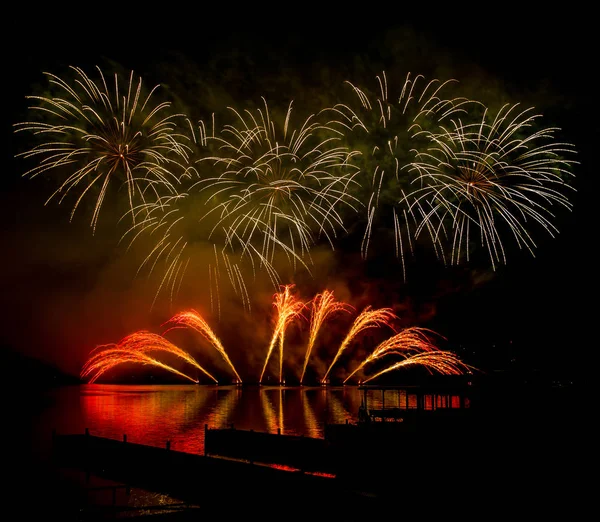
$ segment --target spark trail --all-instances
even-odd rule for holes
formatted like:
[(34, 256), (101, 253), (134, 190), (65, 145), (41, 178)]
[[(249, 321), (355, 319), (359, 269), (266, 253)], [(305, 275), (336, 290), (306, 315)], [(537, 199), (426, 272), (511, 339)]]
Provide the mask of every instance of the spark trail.
[(363, 381), (364, 384), (386, 373), (402, 368), (417, 366), (425, 368), (431, 375), (434, 371), (446, 375), (460, 375), (471, 372), (474, 368), (464, 363), (453, 353), (447, 351), (437, 350), (432, 350), (407, 356), (404, 360), (397, 362), (386, 368), (370, 376)]
[(458, 119), (438, 132), (422, 132), (430, 141), (430, 147), (417, 153), (408, 170), (418, 175), (412, 182), (419, 187), (405, 198), (410, 208), (420, 207), (423, 220), (415, 235), (425, 228), (434, 231), (434, 240), (439, 243), (448, 235), (451, 242), (451, 263), (456, 264), (464, 257), (468, 262), (471, 246), (478, 243), (485, 249), (494, 269), (497, 263), (507, 263), (503, 240), (504, 232), (513, 237), (519, 248), (527, 248), (532, 254), (536, 244), (530, 232), (531, 224), (540, 226), (553, 237), (557, 230), (552, 221), (554, 217), (550, 206), (555, 205), (571, 210), (572, 204), (566, 194), (574, 188), (567, 182), (572, 175), (571, 166), (577, 162), (567, 157), (575, 152), (571, 144), (557, 142), (553, 136), (557, 128), (537, 128), (540, 115), (532, 112), (532, 108), (520, 110), (517, 104), (511, 106), (506, 104), (493, 116), (487, 109), (478, 123), (465, 123)]
[[(394, 231), (396, 257), (401, 259), (404, 271), (406, 250), (412, 250), (412, 227), (421, 220), (414, 208), (407, 207), (403, 204), (405, 187), (409, 185), (409, 179), (400, 173), (410, 162), (415, 149), (419, 150), (428, 142), (420, 132), (434, 124), (465, 113), (467, 107), (478, 103), (463, 97), (446, 96), (450, 84), (457, 83), (455, 79), (443, 81), (436, 79), (426, 81), (423, 75), (407, 74), (399, 91), (399, 95), (393, 96), (385, 71), (376, 77), (379, 89), (379, 96), (373, 96), (349, 81), (344, 82), (350, 86), (355, 97), (347, 103), (339, 103), (323, 111), (333, 113), (335, 117), (332, 126), (343, 129), (344, 136), (358, 152), (353, 157), (361, 172), (362, 201), (366, 202), (366, 221), (361, 248), (362, 257), (366, 258), (369, 250), (373, 232), (381, 222), (387, 221), (387, 228)], [(408, 249), (403, 245), (408, 242)]]
[(27, 96), (39, 105), (30, 107), (38, 119), (15, 124), (15, 132), (30, 132), (43, 141), (29, 150), (16, 155), (26, 158), (40, 158), (38, 165), (23, 174), (32, 178), (49, 171), (58, 173), (63, 180), (47, 202), (60, 195), (60, 203), (70, 192), (79, 190), (71, 214), (71, 219), (84, 198), (95, 191), (96, 197), (90, 225), (95, 230), (103, 203), (110, 187), (125, 181), (130, 207), (134, 208), (136, 200), (146, 201), (150, 193), (154, 199), (160, 192), (175, 194), (178, 180), (187, 170), (190, 150), (187, 139), (178, 128), (177, 119), (184, 115), (164, 113), (171, 107), (169, 102), (153, 104), (152, 97), (159, 86), (155, 86), (146, 96), (141, 77), (135, 84), (133, 70), (124, 89), (119, 86), (119, 75), (115, 73), (112, 87), (99, 68), (100, 80), (94, 81), (79, 67), (70, 67), (76, 73), (71, 82), (46, 72), (51, 88), (59, 90), (56, 96)]
[(194, 379), (186, 374), (177, 370), (174, 368), (141, 352), (132, 352), (125, 349), (113, 348), (103, 351), (93, 363), (88, 365), (81, 374), (82, 378), (88, 377), (95, 372), (89, 380), (90, 384), (95, 382), (102, 374), (116, 366), (129, 362), (154, 366), (168, 371), (181, 376), (197, 384), (198, 380)]
[(220, 234), (223, 249), (239, 250), (246, 255), (258, 255), (259, 262), (272, 265), (275, 251), (280, 250), (295, 263), (304, 264), (303, 257), (309, 252), (317, 236), (324, 236), (331, 244), (338, 230), (345, 230), (343, 220), (338, 211), (339, 206), (359, 204), (349, 193), (348, 188), (356, 171), (347, 161), (352, 153), (342, 147), (335, 146), (339, 139), (339, 132), (319, 122), (311, 115), (296, 128), (292, 123), (292, 102), (288, 107), (283, 124), (274, 116), (263, 97), (263, 107), (254, 111), (246, 110), (243, 114), (230, 107), (237, 120), (237, 124), (225, 126), (219, 136), (208, 137), (209, 143), (215, 140), (219, 153), (202, 158), (198, 162), (207, 162), (222, 171), (216, 176), (201, 178), (194, 187), (208, 194), (209, 209), (202, 219), (213, 213), (217, 216), (208, 238), (213, 241), (213, 235)]
[(385, 326), (391, 326), (393, 320), (397, 319), (397, 317), (390, 308), (373, 309), (368, 305), (359, 315), (352, 324), (351, 328), (342, 342), (332, 362), (322, 379), (322, 383), (325, 383), (328, 376), (331, 370), (343, 352), (359, 333), (369, 328)]
[(310, 356), (318, 334), (323, 323), (329, 316), (341, 311), (350, 312), (351, 306), (335, 300), (332, 291), (326, 290), (324, 292), (315, 296), (311, 303), (311, 309), (310, 332), (303, 368), (300, 380), (300, 384), (302, 384)]
[(398, 354), (405, 357), (412, 354), (437, 350), (437, 348), (428, 336), (436, 333), (427, 329), (416, 327), (411, 327), (405, 329), (380, 343), (372, 353), (354, 370), (349, 374), (343, 382), (345, 383), (355, 374), (368, 364), (387, 355)]
[(275, 325), (265, 361), (259, 380), (261, 384), (269, 360), (276, 344), (279, 343), (279, 382), (282, 383), (283, 350), (285, 331), (290, 323), (299, 316), (300, 316), (305, 305), (302, 301), (298, 300), (291, 292), (295, 284), (284, 285), (282, 290), (274, 295), (274, 305), (277, 312)]
[(159, 351), (169, 353), (176, 356), (198, 369), (217, 383), (217, 379), (201, 366), (195, 359), (160, 335), (145, 331), (140, 331), (123, 338), (120, 342), (100, 346), (95, 349), (93, 354), (86, 362), (81, 373), (82, 378), (95, 373), (90, 382), (94, 382), (98, 377), (111, 368), (124, 362), (135, 362), (157, 366), (182, 376), (194, 382), (199, 382), (166, 364), (148, 356), (147, 352)]
[(216, 348), (219, 353), (234, 373), (239, 383), (243, 382), (226, 352), (220, 340), (207, 323), (198, 312), (192, 309), (187, 311), (181, 312), (172, 317), (166, 324), (172, 324), (173, 326), (165, 331), (163, 335), (172, 329), (188, 327), (198, 332)]

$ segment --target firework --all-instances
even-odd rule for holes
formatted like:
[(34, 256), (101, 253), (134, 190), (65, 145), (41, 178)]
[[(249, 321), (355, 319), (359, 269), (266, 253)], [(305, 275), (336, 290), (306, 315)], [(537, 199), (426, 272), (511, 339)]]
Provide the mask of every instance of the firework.
[(154, 365), (182, 376), (194, 382), (198, 381), (162, 362), (151, 357), (146, 353), (155, 351), (166, 352), (176, 356), (198, 369), (217, 383), (217, 379), (208, 372), (192, 357), (188, 353), (174, 345), (160, 335), (145, 331), (140, 331), (123, 338), (119, 343), (98, 346), (94, 353), (86, 362), (81, 373), (81, 378), (92, 376), (90, 382), (94, 382), (97, 378), (108, 370), (122, 363), (131, 362)]
[[(117, 343), (98, 346), (83, 367), (81, 377), (95, 381), (107, 371), (120, 364), (130, 362), (154, 365), (196, 382), (193, 378), (165, 363), (150, 356), (149, 352), (167, 353), (175, 356), (199, 370), (217, 384), (217, 379), (198, 363), (191, 355), (174, 345), (163, 336), (175, 328), (190, 328), (199, 333), (214, 346), (219, 354), (232, 370), (236, 383), (241, 384), (242, 380), (230, 359), (224, 346), (205, 320), (194, 310), (187, 310), (177, 314), (162, 325), (169, 327), (160, 335), (141, 330), (126, 337)], [(398, 368), (419, 364), (445, 374), (451, 374), (472, 369), (449, 352), (438, 350), (433, 341), (434, 336), (442, 337), (427, 328), (411, 327), (396, 333), (379, 344), (345, 379), (344, 383), (369, 364), (389, 356), (402, 357), (402, 362), (393, 365), (369, 379)], [(302, 313), (307, 304), (311, 304), (311, 314), (308, 346), (313, 346), (319, 330), (327, 318), (335, 313), (351, 311), (351, 306), (335, 300), (332, 291), (326, 290), (318, 294), (308, 303), (304, 303), (293, 294), (294, 284), (287, 284), (274, 296), (273, 303), (276, 312), (271, 340), (259, 380), (260, 385), (275, 346), (279, 347), (279, 384), (284, 385), (283, 368), (285, 333), (290, 324), (298, 318), (305, 319)], [(393, 328), (393, 320), (397, 318), (390, 308), (372, 309), (369, 305), (355, 319), (321, 382), (326, 383), (328, 374), (346, 348), (366, 329), (387, 326)], [(302, 371), (306, 371), (308, 354), (305, 358)]]
[(425, 132), (432, 145), (425, 151), (419, 152), (409, 169), (418, 175), (412, 183), (417, 187), (406, 199), (411, 208), (418, 207), (422, 214), (421, 228), (435, 229), (435, 241), (439, 242), (448, 234), (451, 241), (451, 263), (456, 264), (464, 257), (468, 262), (471, 243), (479, 243), (487, 252), (493, 266), (500, 262), (507, 262), (502, 238), (505, 230), (513, 237), (520, 248), (526, 247), (532, 254), (536, 243), (527, 228), (531, 222), (539, 225), (552, 236), (557, 230), (552, 221), (551, 205), (572, 209), (566, 192), (572, 189), (565, 180), (571, 176), (570, 168), (575, 162), (565, 157), (575, 152), (570, 144), (555, 142), (554, 135), (556, 128), (539, 128), (537, 121), (540, 117), (532, 108), (520, 110), (518, 105), (504, 105), (492, 119), (487, 109), (479, 123), (464, 123), (459, 119), (453, 120), (451, 126), (436, 133)]
[(322, 379), (322, 382), (325, 383), (332, 368), (345, 350), (356, 337), (360, 333), (365, 330), (370, 328), (386, 326), (391, 326), (393, 320), (397, 319), (397, 317), (390, 308), (371, 309), (371, 306), (367, 306), (354, 321), (349, 331), (340, 346), (333, 360)]
[(332, 291), (326, 290), (324, 292), (316, 295), (311, 303), (310, 333), (303, 367), (300, 382), (302, 384), (310, 356), (318, 334), (323, 323), (329, 316), (341, 311), (349, 313), (352, 307), (344, 303), (336, 301)]
[(147, 231), (151, 233), (158, 231), (163, 234), (138, 266), (136, 275), (149, 265), (149, 276), (153, 272), (160, 259), (164, 259), (165, 269), (150, 308), (153, 308), (161, 291), (165, 287), (169, 288), (172, 301), (177, 289), (181, 284), (189, 261), (184, 255), (187, 244), (182, 237), (173, 237), (171, 231), (172, 224), (168, 223), (168, 216), (178, 212), (177, 203), (186, 195), (179, 194), (170, 196), (163, 196), (152, 202), (142, 204), (133, 209), (134, 223), (121, 237), (122, 242), (129, 236), (129, 242), (128, 249), (132, 247), (133, 243)]
[(463, 362), (452, 352), (439, 350), (433, 350), (409, 355), (403, 360), (395, 363), (379, 371), (365, 379), (362, 383), (362, 385), (384, 374), (398, 369), (416, 366), (424, 368), (431, 374), (435, 372), (445, 375), (462, 375), (470, 372), (473, 368)]
[(412, 76), (408, 72), (397, 98), (392, 98), (385, 72), (377, 78), (379, 89), (379, 96), (373, 96), (348, 81), (359, 104), (338, 104), (325, 111), (334, 113), (336, 118), (331, 124), (336, 128), (341, 124), (346, 138), (356, 150), (353, 156), (361, 167), (363, 193), (362, 200), (368, 202), (366, 206), (366, 223), (361, 248), (362, 257), (367, 257), (373, 231), (379, 222), (387, 223), (386, 228), (394, 231), (395, 251), (396, 257), (400, 258), (404, 267), (405, 248), (404, 243), (408, 241), (408, 248), (412, 249), (412, 237), (411, 222), (419, 223), (419, 216), (413, 214), (402, 204), (407, 178), (400, 173), (412, 160), (414, 149), (420, 146), (417, 140), (422, 139), (420, 132), (433, 124), (464, 112), (469, 104), (477, 103), (462, 97), (451, 98), (443, 96), (449, 84), (457, 82), (453, 79), (444, 82), (434, 79), (426, 82), (422, 75)]
[(279, 382), (282, 383), (283, 349), (285, 332), (290, 323), (295, 319), (300, 316), (305, 304), (297, 299), (291, 292), (294, 286), (291, 284), (284, 286), (282, 290), (274, 295), (274, 305), (277, 311), (275, 325), (265, 361), (259, 380), (261, 383), (269, 360), (273, 350), (277, 342), (279, 343)]
[(177, 130), (176, 119), (183, 115), (165, 114), (171, 105), (167, 102), (153, 103), (153, 97), (158, 85), (145, 95), (141, 78), (136, 81), (132, 70), (124, 89), (120, 84), (119, 75), (115, 74), (113, 84), (98, 67), (99, 81), (94, 81), (79, 67), (70, 67), (75, 74), (71, 83), (51, 73), (45, 73), (52, 87), (60, 92), (55, 96), (29, 96), (37, 105), (30, 107), (39, 119), (15, 124), (15, 132), (26, 131), (41, 139), (41, 143), (16, 156), (39, 159), (38, 165), (23, 174), (33, 178), (48, 171), (57, 172), (64, 176), (58, 188), (48, 200), (58, 197), (61, 202), (69, 193), (78, 192), (71, 214), (71, 219), (82, 201), (89, 194), (96, 193), (91, 225), (95, 230), (101, 208), (110, 186), (126, 184), (131, 209), (138, 199), (144, 201), (150, 193), (154, 195), (166, 192), (175, 193), (179, 175), (186, 174), (189, 149), (184, 136)]
[(160, 361), (140, 352), (132, 352), (125, 349), (111, 348), (103, 351), (93, 363), (89, 364), (81, 374), (82, 378), (88, 377), (91, 373), (96, 373), (87, 381), (92, 384), (103, 374), (114, 367), (126, 363), (134, 363), (154, 366), (168, 371), (181, 376), (197, 384), (197, 380)]
[(437, 349), (429, 337), (436, 332), (427, 329), (416, 327), (405, 328), (405, 329), (380, 343), (372, 353), (354, 370), (344, 379), (344, 384), (355, 374), (368, 364), (385, 356), (393, 354), (399, 354), (405, 357), (409, 356), (414, 353), (420, 353), (435, 350)]
[[(333, 247), (336, 236), (345, 229), (339, 207), (355, 208), (362, 204), (349, 194), (356, 168), (350, 165), (351, 154), (345, 148), (336, 146), (340, 133), (318, 122), (316, 116), (310, 116), (294, 129), (291, 102), (282, 121), (274, 115), (263, 98), (264, 106), (253, 112), (248, 110), (242, 113), (230, 107), (235, 122), (216, 130), (214, 119), (211, 132), (202, 121), (191, 132), (200, 156), (178, 194), (167, 194), (162, 198), (139, 206), (135, 212), (141, 216), (126, 233), (133, 241), (142, 236), (152, 237), (153, 245), (143, 264), (155, 267), (159, 260), (164, 261), (165, 270), (157, 294), (164, 287), (173, 289), (179, 285), (190, 259), (187, 253), (191, 244), (215, 245), (215, 256), (235, 260), (227, 272), (231, 285), (249, 310), (250, 303), (242, 272), (264, 270), (268, 275), (274, 288), (281, 286), (278, 260), (291, 263), (295, 271), (300, 267), (310, 272), (310, 250), (322, 238)], [(217, 274), (213, 269), (210, 273), (211, 280)]]
[(345, 232), (344, 223), (337, 209), (342, 205), (361, 204), (350, 196), (348, 188), (356, 171), (349, 163), (350, 154), (346, 148), (336, 146), (340, 133), (320, 123), (311, 115), (295, 129), (292, 124), (292, 102), (288, 107), (283, 122), (276, 118), (263, 98), (263, 108), (242, 113), (230, 107), (237, 123), (224, 126), (219, 136), (208, 136), (205, 140), (208, 147), (217, 148), (217, 153), (202, 158), (197, 162), (202, 169), (210, 165), (216, 172), (214, 176), (203, 177), (187, 191), (201, 193), (205, 198), (206, 211), (201, 219), (210, 224), (208, 239), (217, 243), (227, 250), (259, 258), (259, 264), (272, 264), (277, 251), (289, 257), (295, 268), (297, 263), (302, 263), (317, 239), (324, 237), (332, 246), (339, 229)]
[(188, 310), (177, 314), (170, 319), (166, 324), (172, 324), (173, 326), (164, 332), (163, 336), (169, 331), (175, 328), (189, 327), (198, 332), (216, 348), (218, 352), (229, 366), (235, 375), (239, 383), (243, 381), (236, 370), (220, 340), (203, 318), (194, 310)]

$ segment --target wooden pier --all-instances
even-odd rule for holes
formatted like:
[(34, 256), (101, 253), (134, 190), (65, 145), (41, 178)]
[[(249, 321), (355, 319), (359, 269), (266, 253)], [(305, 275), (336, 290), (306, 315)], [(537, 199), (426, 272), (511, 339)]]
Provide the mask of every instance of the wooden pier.
[[(88, 434), (53, 434), (53, 458), (56, 466), (81, 470), (96, 476), (136, 487), (169, 495), (184, 502), (201, 506), (208, 504), (223, 504), (223, 515), (260, 514), (260, 499), (264, 500), (265, 506), (297, 503), (299, 498), (310, 499), (311, 506), (322, 505), (325, 513), (340, 514), (347, 506), (366, 514), (376, 508), (374, 493), (361, 491), (357, 484), (349, 484), (336, 479), (329, 464), (317, 466), (316, 459), (299, 460), (299, 455), (307, 457), (311, 450), (316, 451), (315, 458), (324, 448), (322, 440), (306, 438), (302, 441), (278, 435), (227, 429), (223, 430), (207, 430), (209, 449), (218, 453), (231, 453), (225, 456), (191, 454), (172, 450), (167, 442), (164, 447), (148, 446), (129, 441), (125, 435), (122, 440), (109, 439)], [(231, 443), (242, 443), (242, 449), (254, 448), (242, 459), (242, 451), (224, 451), (225, 446)], [(287, 449), (293, 451), (288, 455), (298, 465), (298, 469), (281, 462)], [(271, 460), (271, 465), (255, 460), (262, 453), (264, 460)], [(277, 451), (265, 453), (268, 443)], [(298, 505), (299, 513), (309, 506)], [(313, 468), (323, 468), (322, 472)]]
[[(513, 394), (513, 400), (508, 402), (505, 394), (490, 408), (467, 407), (468, 402), (461, 403), (464, 407), (444, 407), (444, 400), (435, 401), (433, 408), (412, 408), (410, 401), (401, 402), (395, 397), (399, 392), (378, 389), (375, 393), (385, 394), (385, 401), (371, 401), (369, 421), (325, 425), (324, 439), (240, 430), (234, 428), (214, 429), (205, 426), (205, 452), (201, 455), (174, 451), (167, 440), (162, 448), (140, 445), (124, 436), (121, 440), (107, 439), (86, 433), (54, 435), (54, 459), (57, 467), (69, 467), (124, 484), (169, 495), (176, 500), (205, 509), (223, 518), (263, 516), (277, 506), (277, 516), (319, 520), (362, 520), (384, 515), (397, 515), (399, 510), (430, 508), (432, 498), (439, 507), (459, 503), (494, 507), (516, 498), (515, 507), (531, 499), (531, 484), (553, 498), (569, 498), (577, 495), (581, 484), (577, 480), (579, 464), (589, 458), (582, 436), (589, 432), (580, 430), (582, 418), (571, 395), (537, 403), (538, 396), (526, 400), (523, 394)], [(505, 479), (511, 477), (509, 499)], [(537, 407), (530, 408), (533, 399)]]

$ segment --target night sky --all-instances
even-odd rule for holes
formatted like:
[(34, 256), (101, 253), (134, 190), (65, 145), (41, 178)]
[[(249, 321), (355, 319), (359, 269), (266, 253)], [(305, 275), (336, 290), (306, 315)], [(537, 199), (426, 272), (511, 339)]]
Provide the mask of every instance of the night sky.
[(404, 326), (417, 325), (435, 329), (472, 362), (492, 368), (540, 369), (567, 376), (584, 375), (594, 351), (596, 270), (592, 156), (598, 139), (597, 112), (592, 17), (583, 12), (548, 14), (498, 13), (497, 20), (471, 15), (412, 17), (382, 11), (369, 15), (357, 10), (352, 13), (306, 13), (295, 15), (216, 16), (193, 19), (180, 12), (173, 16), (110, 16), (66, 22), (55, 12), (16, 20), (15, 34), (3, 33), (3, 112), (2, 261), (2, 348), (38, 359), (76, 376), (92, 347), (116, 341), (138, 329), (160, 330), (160, 324), (186, 306), (202, 311), (211, 325), (228, 340), (233, 356), (243, 359), (239, 346), (249, 342), (260, 361), (268, 339), (272, 288), (260, 281), (249, 290), (253, 300), (251, 316), (224, 289), (222, 323), (211, 316), (204, 279), (189, 278), (174, 303), (162, 297), (150, 311), (156, 285), (144, 277), (134, 278), (140, 260), (121, 246), (109, 202), (103, 212), (97, 232), (93, 235), (88, 221), (77, 214), (69, 223), (70, 204), (43, 204), (56, 185), (52, 179), (23, 179), (25, 160), (13, 157), (24, 148), (23, 137), (14, 135), (12, 125), (27, 118), (25, 97), (45, 81), (42, 73), (63, 71), (71, 64), (91, 72), (96, 64), (107, 71), (111, 62), (142, 75), (146, 84), (163, 84), (198, 120), (230, 103), (260, 102), (261, 94), (282, 105), (294, 99), (295, 107), (319, 103), (311, 97), (323, 83), (350, 76), (375, 80), (382, 69), (402, 76), (408, 72), (456, 77), (471, 95), (514, 100), (543, 112), (545, 125), (560, 127), (562, 136), (577, 149), (572, 212), (558, 212), (556, 223), (560, 233), (556, 239), (540, 233), (535, 257), (509, 243), (507, 264), (492, 270), (482, 259), (461, 267), (443, 267), (428, 255), (411, 260), (406, 284), (398, 277), (399, 267), (390, 257), (375, 255), (363, 263), (350, 245), (342, 245), (335, 256), (325, 249), (314, 253), (319, 262), (313, 280), (304, 274), (289, 275), (305, 298), (328, 287), (356, 306), (396, 306)]

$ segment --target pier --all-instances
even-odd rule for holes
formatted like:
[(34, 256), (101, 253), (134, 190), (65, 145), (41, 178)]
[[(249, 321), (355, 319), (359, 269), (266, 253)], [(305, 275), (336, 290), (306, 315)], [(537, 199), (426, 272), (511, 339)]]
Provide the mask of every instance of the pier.
[(456, 401), (453, 396), (415, 401), (398, 390), (370, 389), (366, 397), (368, 421), (325, 425), (323, 439), (238, 429), (233, 426), (215, 429), (205, 425), (203, 455), (175, 451), (167, 439), (161, 448), (139, 444), (125, 434), (120, 439), (109, 439), (86, 433), (53, 435), (54, 462), (57, 467), (77, 469), (128, 486), (164, 493), (189, 506), (210, 507), (210, 513), (225, 518), (236, 516), (263, 516), (275, 507), (277, 516), (325, 520), (360, 520), (383, 514), (397, 514), (399, 507), (412, 513), (435, 502), (439, 506), (466, 504), (471, 506), (518, 505), (521, 500), (535, 504), (536, 492), (566, 498), (578, 495), (577, 469), (585, 457), (577, 405), (561, 393), (562, 399), (537, 403), (541, 397), (516, 394), (509, 401), (504, 393), (500, 402), (487, 408), (477, 407), (478, 402)]
[[(92, 435), (88, 432), (80, 434), (53, 434), (53, 459), (57, 467), (75, 469), (127, 485), (167, 494), (185, 503), (201, 506), (223, 502), (223, 515), (248, 515), (261, 513), (261, 501), (265, 510), (274, 503), (279, 506), (297, 504), (299, 498), (309, 499), (314, 512), (320, 506), (319, 513), (339, 514), (351, 506), (353, 511), (368, 513), (377, 508), (374, 495), (337, 479), (330, 473), (307, 469), (315, 465), (300, 469), (283, 464), (265, 463), (254, 460), (258, 453), (247, 453), (243, 459), (239, 449), (238, 458), (211, 455), (209, 451), (204, 455), (174, 451), (166, 442), (164, 447), (155, 447), (130, 442), (125, 435), (121, 441)], [(215, 451), (225, 443), (246, 441), (241, 445), (247, 449), (256, 443), (263, 449), (278, 438), (285, 447), (298, 441), (274, 434), (263, 434), (228, 429), (207, 431), (210, 448)], [(306, 439), (298, 454), (306, 455), (322, 443), (320, 439)], [(283, 460), (283, 445), (276, 449), (267, 460)], [(298, 512), (305, 512), (310, 506), (298, 504)], [(298, 464), (298, 455), (292, 457)]]

